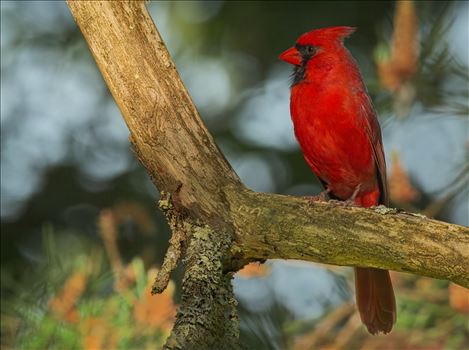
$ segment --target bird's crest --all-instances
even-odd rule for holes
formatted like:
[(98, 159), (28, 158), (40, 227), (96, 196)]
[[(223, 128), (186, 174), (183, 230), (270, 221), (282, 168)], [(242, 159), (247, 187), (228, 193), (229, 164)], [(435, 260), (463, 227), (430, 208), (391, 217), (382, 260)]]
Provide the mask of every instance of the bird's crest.
[(342, 26), (336, 26), (334, 27), (330, 27), (318, 29), (313, 30), (304, 34), (298, 39), (297, 43), (301, 45), (325, 46), (337, 43), (338, 42), (343, 42), (344, 38), (349, 36), (356, 31), (356, 27)]

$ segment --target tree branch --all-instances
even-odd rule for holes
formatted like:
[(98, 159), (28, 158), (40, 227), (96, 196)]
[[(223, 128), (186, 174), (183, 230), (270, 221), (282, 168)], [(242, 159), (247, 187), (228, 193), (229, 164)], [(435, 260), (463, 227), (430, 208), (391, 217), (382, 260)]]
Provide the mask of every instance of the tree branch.
[[(271, 258), (293, 258), (342, 265), (385, 268), (445, 279), (469, 287), (469, 232), (467, 228), (389, 209), (371, 209), (338, 207), (330, 203), (309, 204), (304, 199), (270, 194), (255, 193), (244, 188), (207, 131), (178, 74), (167, 50), (142, 1), (68, 1), (69, 7), (128, 126), (136, 154), (147, 170), (158, 189), (169, 194), (170, 209), (166, 213), (173, 226), (184, 227), (191, 241), (182, 244), (187, 248), (183, 289), (183, 300), (171, 338), (167, 344), (169, 348), (193, 347), (218, 343), (219, 347), (236, 347), (237, 325), (230, 282), (231, 273), (248, 261)], [(167, 270), (176, 263), (169, 261)], [(214, 309), (206, 308), (213, 302)], [(173, 249), (179, 253), (180, 246)], [(221, 271), (222, 261), (225, 272)]]
[(469, 288), (469, 230), (465, 227), (430, 219), (422, 215), (402, 212), (382, 206), (370, 209), (355, 207), (344, 207), (331, 203), (319, 202), (312, 204), (306, 200), (294, 197), (235, 190), (229, 195), (236, 235), (232, 250), (234, 259), (250, 260), (269, 259), (298, 259), (336, 265), (372, 267), (413, 273), (418, 275), (448, 280)]
[[(229, 203), (226, 199), (224, 188), (230, 186), (242, 187), (237, 176), (223, 156), (207, 131), (180, 78), (165, 46), (146, 9), (143, 1), (68, 1), (68, 5), (123, 116), (131, 134), (130, 138), (139, 159), (160, 191), (169, 194), (164, 212), (173, 228), (182, 229), (190, 234), (198, 231), (201, 226), (210, 233), (214, 246), (223, 247), (232, 240), (233, 232), (230, 216)], [(161, 279), (155, 283), (155, 291), (161, 291), (171, 270), (176, 264), (174, 257), (187, 247), (184, 268), (183, 291), (182, 304), (178, 311), (176, 324), (167, 344), (167, 348), (236, 348), (239, 327), (233, 302), (234, 298), (231, 283), (232, 273), (223, 273), (222, 264), (223, 258), (229, 250), (223, 249), (215, 255), (212, 247), (196, 236), (188, 242), (182, 242), (176, 237), (161, 270)], [(218, 264), (214, 260), (207, 261), (207, 257), (216, 257)]]
[(218, 221), (226, 221), (227, 208), (221, 189), (227, 185), (240, 184), (238, 178), (219, 150), (204, 125), (176, 70), (175, 66), (153, 22), (146, 9), (143, 1), (67, 1), (72, 13), (86, 40), (98, 66), (123, 116), (131, 134), (131, 139), (138, 157), (147, 170), (158, 189), (171, 193), (178, 189), (178, 201), (181, 207), (187, 208), (197, 217), (204, 221), (212, 222), (216, 226)]

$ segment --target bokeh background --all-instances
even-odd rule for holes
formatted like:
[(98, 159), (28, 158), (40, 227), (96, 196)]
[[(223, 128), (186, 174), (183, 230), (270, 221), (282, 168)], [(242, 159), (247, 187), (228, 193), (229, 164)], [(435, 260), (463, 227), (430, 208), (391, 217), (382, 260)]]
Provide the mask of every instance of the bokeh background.
[[(1, 1), (1, 344), (4, 349), (129, 349), (160, 348), (171, 329), (180, 290), (181, 270), (177, 270), (166, 293), (152, 298), (148, 291), (165, 251), (170, 232), (156, 205), (159, 195), (129, 147), (127, 128), (64, 1)], [(294, 137), (289, 112), (289, 90), (291, 67), (276, 58), (304, 32), (324, 26), (349, 25), (359, 29), (346, 43), (358, 63), (380, 115), (393, 205), (460, 225), (469, 225), (468, 174), (469, 56), (469, 2), (386, 2), (382, 1), (306, 2), (177, 1), (148, 3), (148, 8), (210, 132), (244, 183), (253, 190), (296, 195), (313, 195), (320, 191), (319, 184), (303, 159)], [(353, 307), (352, 269), (291, 261), (269, 261), (262, 265), (251, 265), (236, 275), (234, 285), (239, 302), (243, 342), (250, 349), (461, 349), (468, 347), (469, 292), (450, 283), (397, 273), (392, 274), (398, 301), (398, 322), (391, 336), (370, 337), (364, 330)]]

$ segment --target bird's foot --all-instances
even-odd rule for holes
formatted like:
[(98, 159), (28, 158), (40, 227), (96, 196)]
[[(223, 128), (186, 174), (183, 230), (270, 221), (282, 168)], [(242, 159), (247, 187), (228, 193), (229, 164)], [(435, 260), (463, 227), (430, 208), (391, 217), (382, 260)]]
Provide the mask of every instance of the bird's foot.
[(348, 207), (355, 206), (356, 204), (354, 200), (349, 198), (350, 199), (344, 200), (339, 200), (333, 199), (329, 200), (329, 204), (330, 203), (334, 204), (338, 206)]
[(309, 196), (304, 196), (304, 198), (308, 200), (309, 204), (312, 204), (319, 201), (326, 202), (329, 200), (328, 192), (330, 191), (326, 190), (324, 191), (322, 191), (319, 195)]
[(330, 202), (340, 206), (348, 207), (357, 205), (355, 200), (360, 190), (361, 185), (359, 184), (358, 184), (353, 193), (348, 199), (341, 201), (343, 200), (335, 200), (335, 199), (328, 201)]

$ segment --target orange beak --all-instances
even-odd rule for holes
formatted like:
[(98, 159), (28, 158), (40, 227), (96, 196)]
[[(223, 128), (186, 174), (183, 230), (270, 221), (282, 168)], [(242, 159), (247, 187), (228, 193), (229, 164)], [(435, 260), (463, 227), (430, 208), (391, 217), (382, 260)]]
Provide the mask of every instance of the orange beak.
[(291, 47), (282, 53), (278, 58), (288, 63), (295, 65), (300, 65), (302, 60), (300, 53), (295, 47)]

